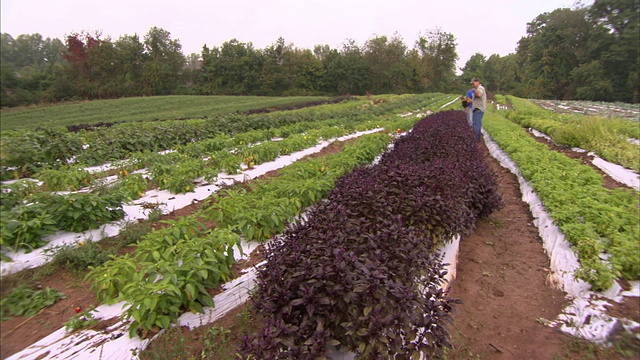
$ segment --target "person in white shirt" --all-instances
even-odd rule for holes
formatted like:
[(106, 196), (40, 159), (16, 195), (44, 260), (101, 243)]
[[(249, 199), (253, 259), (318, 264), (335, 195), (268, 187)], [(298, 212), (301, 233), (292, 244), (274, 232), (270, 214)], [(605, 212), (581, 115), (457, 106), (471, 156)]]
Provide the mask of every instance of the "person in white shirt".
[(473, 98), (467, 97), (467, 101), (472, 103), (472, 127), (476, 136), (476, 140), (480, 140), (481, 136), (482, 124), (483, 115), (486, 110), (486, 105), (487, 101), (486, 96), (486, 92), (485, 88), (481, 85), (479, 79), (475, 78), (471, 81), (473, 93)]

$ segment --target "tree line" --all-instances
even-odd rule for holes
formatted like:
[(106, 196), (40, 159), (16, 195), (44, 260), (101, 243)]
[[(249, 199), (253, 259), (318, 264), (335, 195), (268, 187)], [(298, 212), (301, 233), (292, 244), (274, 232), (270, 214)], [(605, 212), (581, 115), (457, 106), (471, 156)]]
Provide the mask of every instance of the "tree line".
[(569, 100), (583, 100), (636, 103), (640, 102), (640, 0), (595, 0), (591, 6), (583, 6), (572, 9), (557, 9), (549, 13), (543, 13), (527, 24), (526, 36), (520, 38), (515, 53), (502, 57), (493, 54), (488, 58), (481, 54), (472, 55), (463, 70), (463, 74), (475, 74), (487, 84), (489, 91), (514, 95), (525, 98)]
[(73, 33), (62, 40), (45, 38), (38, 34), (12, 36), (6, 33), (1, 34), (0, 105), (6, 107), (57, 101), (179, 94), (202, 95), (252, 95), (275, 96), (302, 95), (359, 95), (369, 93), (464, 92), (471, 77), (479, 77), (489, 91), (527, 98), (639, 102), (639, 30), (640, 0), (596, 0), (593, 5), (559, 9), (538, 16), (528, 24), (526, 36), (521, 38), (514, 53), (505, 56), (474, 54), (456, 75), (457, 47), (455, 36), (440, 29), (425, 31), (410, 48), (399, 35), (373, 37), (361, 45), (348, 38), (339, 49), (317, 44), (313, 49), (300, 49), (280, 38), (261, 50), (249, 43), (232, 39), (217, 47), (203, 46), (202, 53), (183, 54), (180, 42), (164, 29), (153, 27), (141, 38), (137, 35), (125, 35), (113, 40), (98, 33)]

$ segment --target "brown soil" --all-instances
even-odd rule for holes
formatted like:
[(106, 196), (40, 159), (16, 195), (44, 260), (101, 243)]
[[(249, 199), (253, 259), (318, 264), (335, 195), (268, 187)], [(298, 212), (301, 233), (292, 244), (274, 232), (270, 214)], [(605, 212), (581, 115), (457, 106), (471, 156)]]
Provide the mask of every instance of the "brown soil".
[[(478, 220), (477, 227), (473, 233), (461, 239), (457, 267), (457, 277), (451, 284), (450, 296), (462, 300), (462, 304), (457, 305), (453, 325), (449, 328), (454, 349), (448, 353), (451, 359), (468, 359), (475, 356), (484, 359), (551, 359), (563, 349), (563, 336), (553, 328), (543, 325), (538, 319), (554, 320), (565, 305), (564, 293), (547, 285), (546, 278), (550, 264), (548, 256), (544, 252), (537, 228), (532, 223), (533, 219), (526, 203), (522, 201), (517, 178), (490, 156), (486, 156), (491, 168), (497, 176), (504, 207), (487, 218)], [(489, 153), (483, 145), (483, 151)]]
[[(518, 183), (514, 175), (499, 165), (483, 145), (479, 147), (499, 179), (499, 188), (505, 207), (487, 218), (478, 220), (476, 231), (461, 239), (456, 278), (451, 284), (449, 296), (462, 300), (453, 316), (454, 321), (449, 330), (453, 347), (447, 354), (447, 359), (545, 359), (618, 358), (616, 354), (584, 344), (576, 346), (576, 340), (551, 327), (543, 325), (544, 319), (554, 320), (567, 303), (562, 292), (546, 284), (550, 258), (545, 254), (527, 205), (522, 201)], [(1, 323), (1, 357), (6, 358), (59, 328), (75, 314), (74, 307), (85, 307), (98, 304), (79, 276), (61, 271), (40, 280), (41, 286), (51, 286), (64, 292), (68, 297), (31, 318), (17, 317)], [(231, 359), (244, 331), (253, 327), (254, 321), (249, 305), (243, 305), (216, 322), (191, 331), (185, 328), (171, 329), (157, 339), (141, 354), (143, 359), (173, 358), (171, 349), (184, 350), (178, 358), (190, 358), (188, 353), (198, 359), (203, 350), (209, 354), (211, 359)], [(613, 306), (612, 313), (639, 321), (640, 315), (640, 301)], [(34, 270), (2, 278), (2, 293), (24, 279), (29, 279)], [(162, 218), (169, 219), (191, 214), (200, 204), (194, 204)], [(253, 265), (263, 257), (260, 249), (247, 263), (237, 265), (236, 270)], [(322, 154), (340, 151), (341, 147), (337, 145), (324, 149)], [(559, 147), (555, 149), (574, 157), (583, 156)], [(621, 186), (609, 178), (606, 187)], [(214, 333), (217, 328), (230, 331), (222, 335)], [(637, 358), (640, 353), (635, 342), (636, 350), (629, 358)], [(264, 176), (277, 176), (277, 171)]]

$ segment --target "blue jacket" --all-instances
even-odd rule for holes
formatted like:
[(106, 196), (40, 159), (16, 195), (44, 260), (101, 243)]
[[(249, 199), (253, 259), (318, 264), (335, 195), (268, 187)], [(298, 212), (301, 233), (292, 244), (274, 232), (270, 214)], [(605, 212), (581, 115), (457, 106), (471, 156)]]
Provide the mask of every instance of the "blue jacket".
[[(473, 89), (469, 89), (466, 94), (467, 99), (468, 98), (472, 98), (472, 100), (474, 96), (474, 92)], [(472, 107), (472, 103), (469, 103), (467, 107), (467, 108), (471, 108)]]

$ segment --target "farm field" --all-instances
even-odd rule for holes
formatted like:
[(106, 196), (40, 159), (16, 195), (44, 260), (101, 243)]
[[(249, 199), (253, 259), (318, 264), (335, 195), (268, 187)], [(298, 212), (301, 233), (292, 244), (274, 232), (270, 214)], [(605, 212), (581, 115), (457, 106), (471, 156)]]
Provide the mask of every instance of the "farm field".
[(285, 107), (308, 102), (329, 100), (329, 98), (316, 96), (302, 97), (269, 97), (247, 96), (157, 96), (151, 97), (126, 98), (111, 100), (99, 100), (42, 106), (2, 109), (0, 115), (2, 119), (1, 126), (2, 130), (34, 129), (39, 126), (60, 126), (105, 123), (132, 122), (210, 117), (235, 112), (241, 112), (259, 109)]
[[(498, 352), (515, 356), (564, 356), (574, 358), (591, 353), (620, 356), (627, 354), (632, 358), (637, 352), (630, 351), (636, 345), (632, 342), (619, 352), (596, 348), (583, 343), (578, 345), (545, 324), (543, 320), (553, 320), (567, 304), (562, 292), (545, 284), (549, 270), (548, 259), (543, 250), (530, 214), (519, 199), (517, 184), (492, 158), (484, 144), (478, 144), (478, 152), (498, 178), (499, 190), (506, 207), (479, 220), (474, 231), (462, 237), (457, 279), (452, 283), (451, 297), (463, 299), (463, 304), (457, 304), (458, 313), (453, 315), (454, 327), (449, 331), (454, 350), (444, 353), (447, 358), (491, 358)], [(49, 310), (45, 310), (33, 318), (16, 318), (3, 322), (2, 331), (3, 345), (5, 341), (13, 342), (58, 317), (57, 326), (80, 305), (82, 311), (100, 302), (83, 286), (71, 286), (67, 284), (60, 286), (78, 294), (61, 301)], [(453, 97), (437, 95), (418, 101), (408, 102), (406, 106), (391, 107), (379, 114), (370, 114), (357, 131), (376, 128), (382, 124), (385, 131), (394, 133), (408, 131), (422, 116), (396, 116), (407, 111), (437, 111)], [(231, 338), (238, 335), (224, 329), (238, 329), (237, 320), (228, 320), (224, 328), (217, 327), (224, 323), (209, 325), (210, 331), (205, 334), (188, 333), (179, 339), (207, 338), (210, 354), (233, 344)], [(170, 225), (177, 226), (180, 221), (199, 213), (198, 204), (159, 216), (166, 220), (171, 219)], [(33, 269), (3, 279), (3, 284), (36, 279), (38, 285), (43, 287), (44, 275)], [(152, 343), (151, 348), (141, 354), (141, 358), (171, 358), (166, 353), (162, 355), (162, 337)], [(357, 105), (360, 112), (386, 106), (384, 101), (367, 100)], [(242, 233), (245, 238), (267, 239), (273, 232), (257, 234), (254, 229), (261, 227), (252, 226)], [(65, 271), (64, 277), (57, 273), (57, 279), (66, 278), (78, 283), (84, 272)], [(346, 152), (342, 144), (322, 150), (324, 155)], [(238, 311), (246, 329), (249, 310)], [(640, 321), (631, 306), (624, 314)], [(509, 317), (502, 316), (499, 309), (512, 308)], [(150, 226), (162, 227), (168, 224), (155, 221)], [(522, 263), (522, 253), (527, 253), (529, 262)], [(261, 261), (258, 253), (251, 257), (252, 262)], [(214, 219), (219, 224), (224, 223), (224, 216)], [(3, 285), (3, 299), (8, 291)], [(184, 343), (197, 349), (200, 345)], [(327, 171), (326, 160), (321, 174)], [(106, 239), (99, 242), (107, 245), (110, 240)], [(55, 329), (57, 324), (50, 324), (50, 329)], [(518, 333), (517, 337), (504, 335)], [(387, 100), (386, 105), (392, 104), (393, 100)], [(472, 311), (468, 309), (480, 309), (485, 311)], [(283, 174), (271, 173), (272, 177)], [(472, 284), (481, 285), (474, 288)]]
[(596, 116), (608, 118), (626, 118), (632, 120), (639, 121), (640, 117), (640, 107), (636, 104), (611, 103), (580, 101), (539, 100), (531, 99), (532, 102), (544, 108), (558, 113), (571, 114), (579, 114)]

